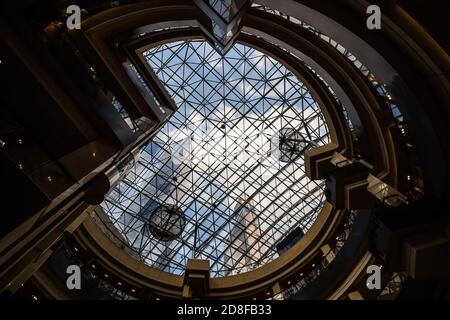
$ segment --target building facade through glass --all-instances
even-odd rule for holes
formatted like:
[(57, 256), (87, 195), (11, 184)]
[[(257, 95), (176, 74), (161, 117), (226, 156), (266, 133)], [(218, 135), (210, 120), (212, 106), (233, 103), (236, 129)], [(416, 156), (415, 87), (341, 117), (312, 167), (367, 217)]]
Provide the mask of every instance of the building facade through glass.
[[(305, 149), (329, 143), (329, 134), (320, 108), (306, 88), (292, 72), (275, 59), (249, 46), (238, 43), (224, 56), (219, 55), (205, 40), (188, 40), (162, 44), (145, 52), (144, 56), (179, 107), (152, 140), (142, 151), (139, 160), (123, 180), (115, 186), (102, 204), (103, 209), (131, 248), (147, 264), (171, 273), (183, 274), (188, 258), (210, 259), (211, 276), (218, 277), (247, 271), (267, 263), (278, 256), (276, 245), (298, 227), (306, 234), (322, 208), (324, 200), (324, 182), (312, 181), (305, 175), (304, 156)], [(154, 218), (163, 213), (175, 216)], [(157, 236), (170, 231), (171, 237)], [(149, 225), (149, 221), (159, 221), (159, 225)]]

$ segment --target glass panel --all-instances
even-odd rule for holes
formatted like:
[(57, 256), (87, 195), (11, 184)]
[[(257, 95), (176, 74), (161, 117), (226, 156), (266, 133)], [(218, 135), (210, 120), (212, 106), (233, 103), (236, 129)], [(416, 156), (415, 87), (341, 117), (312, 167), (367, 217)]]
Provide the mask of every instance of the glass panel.
[[(144, 56), (177, 104), (178, 109), (159, 131), (151, 143), (145, 147), (138, 162), (127, 176), (115, 187), (101, 206), (127, 241), (126, 245), (136, 252), (145, 263), (168, 272), (183, 274), (188, 258), (209, 259), (213, 277), (224, 276), (249, 270), (265, 264), (278, 256), (276, 246), (294, 229), (301, 228), (304, 233), (311, 227), (324, 203), (324, 181), (309, 181), (304, 172), (304, 152), (308, 147), (324, 145), (329, 142), (328, 130), (318, 106), (304, 85), (281, 63), (252, 48), (238, 43), (224, 56), (220, 56), (205, 40), (191, 40), (164, 44), (145, 52)], [(149, 231), (148, 222), (157, 207), (172, 206), (184, 213), (184, 229), (176, 239), (164, 242)], [(280, 161), (280, 148), (273, 147), (274, 141), (281, 142), (280, 133), (287, 130), (302, 138), (302, 146), (295, 148), (296, 155)]]

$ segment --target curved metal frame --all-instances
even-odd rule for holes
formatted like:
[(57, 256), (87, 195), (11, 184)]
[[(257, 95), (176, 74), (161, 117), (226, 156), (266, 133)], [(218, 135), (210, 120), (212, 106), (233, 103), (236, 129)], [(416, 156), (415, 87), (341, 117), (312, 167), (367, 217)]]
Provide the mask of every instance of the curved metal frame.
[[(324, 63), (315, 64), (317, 71), (330, 75), (328, 79), (335, 92), (341, 91), (345, 100), (353, 105), (355, 123), (363, 132), (368, 132), (371, 142), (378, 141), (371, 145), (370, 159), (375, 163), (379, 176), (383, 177), (389, 174), (394, 184), (396, 175), (394, 170), (396, 161), (394, 143), (389, 134), (389, 124), (382, 129), (376, 126), (377, 118), (386, 118), (384, 111), (370, 86), (363, 77), (355, 71), (353, 66), (341, 56), (337, 55), (315, 39), (305, 34), (302, 38), (290, 32), (286, 37), (287, 26), (283, 31), (282, 23), (275, 27), (266, 20), (247, 14), (244, 20), (244, 31), (261, 34), (260, 28), (265, 27), (266, 38), (283, 47), (290, 47), (295, 53), (306, 61), (313, 61), (301, 52), (307, 52), (309, 56)], [(126, 13), (128, 18), (134, 13), (137, 19), (129, 19), (125, 27), (129, 30), (133, 24), (136, 29), (140, 26), (145, 26), (146, 31), (152, 30), (171, 25), (198, 25), (193, 14), (186, 24), (186, 17), (195, 11), (185, 6), (168, 5), (167, 9), (172, 12), (171, 17), (175, 17), (173, 21), (162, 23), (166, 16), (161, 17), (162, 8), (157, 9), (152, 17), (152, 8), (143, 4), (126, 6), (112, 10), (95, 19), (89, 20), (86, 24), (90, 41), (95, 42), (101, 41), (109, 35), (117, 33), (125, 26), (120, 22), (120, 16)], [(282, 282), (300, 269), (298, 263), (288, 268), (284, 262), (274, 261), (274, 262), (244, 275), (240, 275), (219, 279), (212, 279), (210, 283), (211, 297), (245, 297), (263, 292), (274, 285), (274, 283)], [(150, 286), (163, 295), (180, 296), (180, 279), (169, 277), (168, 281), (159, 281), (156, 289), (154, 283)], [(289, 251), (294, 261), (302, 255), (306, 255), (304, 250), (306, 239)], [(83, 237), (88, 236), (83, 232), (88, 231), (91, 235), (100, 236), (91, 222), (87, 222), (84, 231), (77, 236)], [(314, 227), (316, 232), (311, 233), (309, 237), (318, 236), (324, 236), (324, 230), (318, 230), (325, 226), (318, 222)], [(98, 256), (106, 260), (110, 260), (111, 254), (104, 254), (113, 249), (102, 240), (101, 242), (109, 248)], [(298, 38), (295, 42), (295, 48), (284, 42), (278, 42), (279, 38), (287, 39)], [(339, 149), (344, 150), (349, 146), (341, 143), (333, 146), (333, 150)], [(337, 132), (341, 134), (346, 126), (339, 120), (340, 126)], [(160, 289), (169, 283), (172, 283), (171, 287), (176, 291)], [(338, 114), (342, 111), (331, 107), (330, 114)], [(284, 59), (292, 61), (296, 58), (285, 54)], [(155, 26), (151, 27), (144, 21), (155, 21)], [(147, 269), (148, 276), (144, 282), (154, 278)], [(319, 86), (322, 98), (326, 97), (323, 92), (323, 86)], [(183, 19), (176, 11), (183, 9)], [(348, 141), (348, 135), (344, 134), (345, 138), (341, 142)], [(100, 29), (102, 35), (94, 35)], [(319, 241), (318, 237), (309, 241)], [(336, 87), (342, 87), (344, 90), (337, 90)], [(345, 97), (348, 92), (352, 92), (350, 96)], [(359, 126), (358, 117), (363, 125)], [(157, 273), (157, 277), (162, 276), (161, 272)], [(342, 76), (342, 74), (351, 75), (351, 77)], [(322, 220), (326, 214), (321, 213)], [(140, 270), (143, 266), (135, 266)], [(283, 273), (279, 271), (287, 267)], [(110, 23), (114, 21), (114, 28)], [(103, 43), (103, 49), (109, 51), (105, 47)], [(326, 65), (326, 72), (322, 65)], [(99, 24), (101, 28), (96, 28)], [(308, 39), (308, 43), (303, 40)], [(282, 268), (280, 264), (284, 263)], [(109, 23), (105, 22), (110, 19)]]

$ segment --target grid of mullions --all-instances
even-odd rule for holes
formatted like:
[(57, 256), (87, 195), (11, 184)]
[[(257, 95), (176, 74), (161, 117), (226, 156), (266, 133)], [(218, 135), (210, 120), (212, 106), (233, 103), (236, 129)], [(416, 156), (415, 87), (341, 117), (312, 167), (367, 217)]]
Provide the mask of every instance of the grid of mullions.
[[(289, 163), (279, 162), (271, 143), (282, 128), (290, 128), (299, 132), (315, 147), (329, 142), (328, 131), (318, 106), (302, 83), (285, 67), (277, 61), (253, 48), (237, 43), (225, 56), (219, 55), (207, 42), (200, 40), (187, 40), (160, 45), (143, 54), (178, 106), (178, 110), (161, 129), (151, 143), (145, 147), (138, 162), (131, 171), (109, 194), (102, 206), (127, 243), (141, 258), (143, 262), (163, 270), (177, 274), (183, 274), (188, 258), (210, 259), (212, 277), (241, 272), (265, 264), (278, 256), (275, 246), (291, 231), (299, 226), (306, 232), (314, 221), (323, 204), (323, 181), (311, 181), (305, 176), (303, 153)], [(186, 218), (186, 227), (178, 239), (166, 242), (155, 239), (147, 230), (145, 224), (149, 217), (148, 203), (156, 205), (171, 204), (182, 209)], [(239, 213), (242, 208), (252, 203), (260, 231), (246, 236), (250, 245), (238, 245), (239, 235), (231, 234), (234, 227), (242, 223)], [(225, 259), (224, 254), (231, 251), (235, 259)], [(247, 232), (243, 225), (240, 232)], [(242, 260), (248, 261), (242, 266)]]
[(209, 0), (209, 4), (211, 8), (212, 8), (227, 21), (231, 20), (230, 19), (230, 14), (232, 9), (233, 3), (233, 1), (213, 0)]

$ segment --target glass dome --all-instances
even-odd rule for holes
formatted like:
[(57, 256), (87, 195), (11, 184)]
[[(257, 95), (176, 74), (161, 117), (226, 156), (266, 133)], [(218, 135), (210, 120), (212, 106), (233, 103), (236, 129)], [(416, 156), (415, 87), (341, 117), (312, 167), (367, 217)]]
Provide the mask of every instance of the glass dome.
[[(306, 88), (288, 68), (273, 58), (251, 47), (238, 43), (224, 56), (219, 55), (205, 40), (187, 40), (163, 44), (144, 52), (145, 58), (176, 103), (178, 109), (167, 121), (153, 139), (142, 151), (139, 160), (121, 182), (115, 186), (102, 204), (104, 210), (123, 237), (122, 241), (137, 254), (144, 263), (167, 272), (182, 274), (189, 259), (193, 258), (210, 260), (212, 278), (248, 271), (267, 263), (282, 254), (287, 239), (300, 239), (309, 229), (323, 206), (324, 198), (324, 182), (312, 181), (304, 174), (304, 152), (308, 147), (324, 145), (329, 142), (328, 130), (319, 107)], [(156, 207), (173, 206), (182, 212), (184, 224), (178, 235), (169, 239), (161, 239), (150, 232), (147, 223)], [(303, 147), (298, 150), (296, 156), (280, 159), (280, 132), (294, 132), (302, 139)]]

